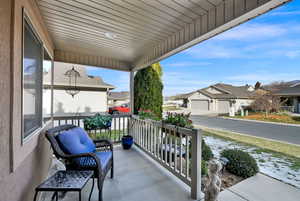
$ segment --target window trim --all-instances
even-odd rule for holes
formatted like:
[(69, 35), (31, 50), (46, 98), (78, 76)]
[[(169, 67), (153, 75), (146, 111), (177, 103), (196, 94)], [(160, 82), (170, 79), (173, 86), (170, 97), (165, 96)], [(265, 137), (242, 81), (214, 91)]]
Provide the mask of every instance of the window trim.
[[(27, 23), (36, 40), (40, 43), (42, 52), (42, 57), (40, 66), (43, 67), (43, 62), (44, 54), (43, 49), (44, 51), (44, 44), (32, 23), (32, 21), (27, 13), (25, 8), (23, 6), (22, 11), (22, 37), (21, 44), (22, 42), (21, 55), (21, 104), (21, 145), (23, 145), (27, 142), (34, 136), (40, 133), (40, 132), (45, 126), (43, 123), (43, 118), (42, 118), (38, 121), (41, 121), (39, 126), (31, 131), (29, 132), (31, 133), (26, 136), (25, 137), (24, 126), (24, 112), (23, 108), (24, 100), (24, 41), (25, 23)], [(43, 82), (43, 75), (41, 79), (42, 84)], [(42, 103), (41, 105), (41, 113), (42, 111)], [(42, 98), (42, 94), (41, 97), (41, 101), (43, 101)]]

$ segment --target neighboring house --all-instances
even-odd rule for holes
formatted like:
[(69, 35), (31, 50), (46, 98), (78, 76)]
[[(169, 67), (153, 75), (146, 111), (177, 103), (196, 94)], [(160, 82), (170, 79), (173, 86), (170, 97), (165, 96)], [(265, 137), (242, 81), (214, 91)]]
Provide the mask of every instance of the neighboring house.
[(243, 107), (248, 106), (253, 102), (254, 98), (254, 88), (248, 85), (244, 86), (234, 86), (226, 84), (219, 83), (187, 94), (182, 94), (176, 97), (176, 99), (183, 99), (184, 105), (185, 103), (187, 108), (193, 115), (212, 114), (228, 114), (233, 115)]
[[(53, 103), (53, 110), (54, 116), (61, 115), (66, 115), (84, 113), (84, 114), (100, 112), (105, 112), (108, 110), (107, 99), (107, 94), (110, 90), (116, 88), (111, 85), (104, 82), (101, 77), (87, 75), (86, 68), (81, 65), (76, 65), (58, 62), (54, 62), (54, 83), (53, 88), (54, 96)], [(72, 69), (73, 65), (75, 70), (79, 72), (80, 76), (77, 78), (77, 88), (81, 91), (73, 97), (65, 91), (70, 88), (69, 79), (65, 74), (68, 70)], [(43, 101), (50, 104), (44, 104), (47, 105), (51, 105), (51, 90), (49, 89), (50, 85), (50, 73), (45, 72), (44, 78), (45, 88), (43, 92)], [(43, 108), (45, 114), (50, 114), (50, 107), (46, 108), (47, 107)]]
[[(287, 98), (288, 99), (285, 103), (287, 107), (287, 109), (291, 111), (291, 112), (300, 113), (300, 83), (298, 83), (293, 85), (292, 85), (276, 92), (275, 95), (277, 95), (283, 98)], [(291, 108), (288, 108), (289, 107)]]
[(130, 101), (130, 93), (127, 91), (123, 91), (121, 92), (109, 92), (108, 95), (108, 105), (111, 106), (119, 106), (123, 104), (128, 104)]

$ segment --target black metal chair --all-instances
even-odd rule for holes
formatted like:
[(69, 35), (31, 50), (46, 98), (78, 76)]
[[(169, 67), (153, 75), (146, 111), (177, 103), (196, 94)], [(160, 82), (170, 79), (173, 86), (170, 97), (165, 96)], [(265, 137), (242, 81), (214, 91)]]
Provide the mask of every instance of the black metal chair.
[[(113, 178), (114, 173), (113, 150), (113, 146), (110, 141), (105, 139), (97, 140), (92, 141), (96, 149), (96, 151), (84, 153), (74, 154), (67, 153), (67, 151), (64, 146), (59, 139), (59, 135), (67, 132), (67, 131), (75, 133), (79, 130), (84, 136), (86, 132), (80, 130), (82, 128), (72, 125), (64, 125), (52, 128), (46, 131), (46, 136), (50, 143), (52, 148), (55, 155), (58, 159), (63, 159), (65, 164), (66, 170), (94, 170), (93, 183), (92, 190), (94, 186), (94, 179), (96, 177), (99, 191), (99, 201), (103, 201), (102, 191), (105, 178), (110, 169), (111, 171), (111, 178)], [(92, 139), (87, 136), (90, 140)], [(91, 193), (89, 198), (90, 200)]]

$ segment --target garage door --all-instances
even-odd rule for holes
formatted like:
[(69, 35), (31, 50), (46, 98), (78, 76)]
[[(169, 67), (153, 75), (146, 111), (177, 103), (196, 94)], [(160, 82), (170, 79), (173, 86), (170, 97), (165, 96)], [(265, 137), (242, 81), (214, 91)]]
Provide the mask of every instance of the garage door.
[(192, 114), (203, 114), (208, 113), (209, 109), (209, 102), (206, 100), (192, 100), (191, 103), (191, 110)]
[(224, 101), (226, 100), (222, 101), (223, 100), (219, 101), (218, 102), (218, 113), (222, 113), (221, 114), (225, 113), (229, 113), (230, 107), (229, 101)]

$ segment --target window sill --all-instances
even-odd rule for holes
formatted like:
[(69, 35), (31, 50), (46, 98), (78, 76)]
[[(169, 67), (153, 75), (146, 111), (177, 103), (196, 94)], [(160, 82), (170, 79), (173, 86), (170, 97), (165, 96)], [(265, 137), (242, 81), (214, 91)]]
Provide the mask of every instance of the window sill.
[(22, 140), (22, 146), (29, 142), (29, 141), (37, 135), (38, 135), (47, 127), (53, 122), (50, 121), (45, 122), (43, 125), (41, 125), (43, 126), (38, 128), (30, 134), (24, 138)]

